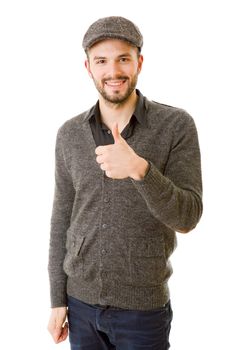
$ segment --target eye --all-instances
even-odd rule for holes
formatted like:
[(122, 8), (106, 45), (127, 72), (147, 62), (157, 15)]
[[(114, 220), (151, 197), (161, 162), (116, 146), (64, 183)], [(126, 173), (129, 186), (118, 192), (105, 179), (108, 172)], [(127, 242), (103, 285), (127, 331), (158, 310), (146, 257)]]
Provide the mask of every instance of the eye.
[(122, 57), (119, 59), (121, 60), (119, 61), (124, 63), (129, 61), (129, 58), (127, 57)]
[(104, 59), (98, 59), (97, 61), (96, 59), (96, 64), (100, 64), (100, 65), (105, 63), (107, 61)]

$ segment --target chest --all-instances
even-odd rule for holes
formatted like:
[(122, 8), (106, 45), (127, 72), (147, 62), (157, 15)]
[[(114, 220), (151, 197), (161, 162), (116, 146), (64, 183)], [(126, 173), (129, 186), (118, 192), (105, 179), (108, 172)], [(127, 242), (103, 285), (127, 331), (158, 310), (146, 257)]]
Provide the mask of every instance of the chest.
[[(102, 179), (103, 175), (103, 171), (101, 170), (99, 165), (96, 161), (96, 156), (95, 152), (96, 144), (90, 126), (86, 126), (85, 132), (78, 132), (68, 150), (66, 156), (70, 171), (75, 187), (81, 182), (87, 185), (91, 182), (95, 182)], [(164, 134), (155, 130), (151, 130), (148, 128), (144, 128), (139, 125), (137, 125), (134, 129), (133, 135), (125, 140), (131, 148), (140, 156), (156, 165), (156, 166), (161, 173), (164, 173), (168, 160), (171, 147), (171, 140)]]

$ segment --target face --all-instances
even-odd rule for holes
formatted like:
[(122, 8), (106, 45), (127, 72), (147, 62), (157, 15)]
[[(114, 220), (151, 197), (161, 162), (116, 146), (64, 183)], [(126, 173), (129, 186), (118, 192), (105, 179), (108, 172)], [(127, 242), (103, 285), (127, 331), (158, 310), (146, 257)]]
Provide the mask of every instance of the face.
[(88, 52), (88, 60), (85, 61), (85, 65), (91, 78), (92, 78), (99, 93), (105, 101), (118, 104), (126, 101), (136, 87), (138, 75), (141, 70), (143, 59), (142, 55), (138, 55), (138, 49), (121, 40), (113, 39), (109, 39), (100, 42), (91, 47)]

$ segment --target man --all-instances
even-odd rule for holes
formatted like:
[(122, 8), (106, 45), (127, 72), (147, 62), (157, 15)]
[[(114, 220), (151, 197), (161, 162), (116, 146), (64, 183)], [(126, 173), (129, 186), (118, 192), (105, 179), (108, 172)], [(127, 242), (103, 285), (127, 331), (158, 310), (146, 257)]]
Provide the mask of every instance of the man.
[(200, 156), (197, 133), (193, 119), (184, 110), (150, 101), (136, 89), (137, 79), (142, 67), (143, 59), (141, 52), (143, 38), (138, 28), (130, 21), (121, 17), (107, 17), (98, 20), (89, 27), (83, 39), (83, 47), (87, 56), (85, 66), (99, 93), (98, 103), (88, 111), (66, 122), (58, 131), (56, 146), (56, 184), (51, 226), (49, 269), (51, 292), (52, 310), (48, 328), (56, 344), (66, 339), (69, 331), (71, 349), (112, 349), (123, 350), (145, 349), (164, 350), (169, 348), (169, 335), (172, 316), (168, 285), (168, 280), (172, 272), (169, 258), (176, 245), (176, 231), (186, 233), (196, 226), (202, 214), (202, 193)]

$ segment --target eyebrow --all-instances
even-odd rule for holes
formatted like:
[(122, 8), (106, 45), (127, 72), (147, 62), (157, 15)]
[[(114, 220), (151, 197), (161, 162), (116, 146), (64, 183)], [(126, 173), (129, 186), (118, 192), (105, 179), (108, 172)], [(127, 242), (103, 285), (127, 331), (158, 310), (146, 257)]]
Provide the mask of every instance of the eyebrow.
[(106, 57), (102, 56), (95, 56), (93, 59), (93, 60), (106, 59)]
[(128, 57), (126, 56), (130, 57), (129, 56), (131, 57), (131, 54), (129, 53), (126, 53), (122, 54), (118, 56), (119, 58), (124, 57)]
[[(129, 53), (124, 53), (116, 57), (118, 58), (127, 57), (131, 57), (131, 54)], [(102, 56), (96, 56), (92, 59), (95, 60), (105, 59), (108, 57)]]

